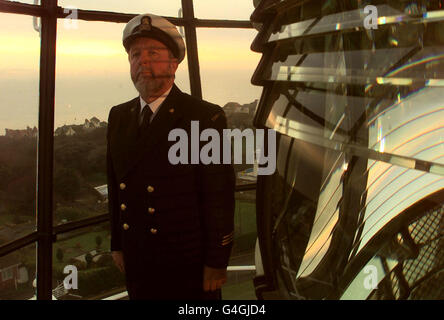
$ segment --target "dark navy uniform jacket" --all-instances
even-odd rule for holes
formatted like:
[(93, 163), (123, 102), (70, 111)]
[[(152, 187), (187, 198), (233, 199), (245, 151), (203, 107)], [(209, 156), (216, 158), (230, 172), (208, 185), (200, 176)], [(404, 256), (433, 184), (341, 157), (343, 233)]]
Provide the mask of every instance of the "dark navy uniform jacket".
[[(205, 265), (216, 268), (223, 268), (227, 267), (232, 245), (234, 226), (234, 199), (235, 177), (232, 165), (217, 164), (190, 164), (191, 155), (188, 149), (188, 164), (171, 165), (168, 159), (168, 151), (177, 141), (168, 141), (168, 133), (175, 128), (183, 128), (191, 140), (191, 120), (199, 121), (199, 129), (214, 128), (221, 133), (226, 126), (226, 119), (222, 108), (183, 93), (174, 85), (170, 93), (159, 109), (146, 132), (138, 134), (138, 122), (140, 102), (138, 97), (128, 102), (113, 107), (109, 115), (107, 139), (108, 140), (107, 159), (109, 209), (111, 224), (111, 251), (123, 251), (127, 281), (145, 279), (149, 281), (165, 276), (161, 271), (170, 272)], [(222, 161), (222, 149), (220, 155)]]

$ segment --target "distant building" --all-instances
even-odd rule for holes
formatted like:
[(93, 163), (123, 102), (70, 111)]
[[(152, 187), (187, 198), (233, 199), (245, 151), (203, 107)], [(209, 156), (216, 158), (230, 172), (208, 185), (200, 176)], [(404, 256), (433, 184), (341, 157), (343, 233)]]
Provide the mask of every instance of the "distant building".
[(6, 134), (4, 135), (7, 137), (14, 138), (14, 139), (18, 138), (29, 137), (37, 137), (38, 135), (38, 131), (37, 127), (31, 128), (28, 125), (27, 128), (23, 130), (5, 129)]
[(223, 108), (228, 118), (231, 114), (240, 113), (247, 114), (253, 116), (257, 105), (258, 100), (255, 100), (255, 101), (249, 104), (240, 105), (239, 103), (234, 102), (230, 102), (226, 104)]
[(94, 117), (90, 119), (85, 119), (85, 121), (83, 125), (65, 125), (56, 129), (54, 135), (57, 136), (61, 136), (63, 135), (68, 136), (72, 136), (83, 132), (87, 132), (100, 128), (104, 127), (106, 128), (107, 127), (107, 123), (102, 121), (102, 123), (98, 118)]
[(242, 130), (246, 128), (250, 128), (253, 126), (252, 124), (258, 100), (256, 100), (249, 104), (240, 105), (239, 103), (234, 102), (230, 102), (226, 104), (223, 108), (227, 118), (228, 126), (231, 129), (238, 128)]
[(76, 132), (78, 131), (74, 130), (73, 125), (65, 125), (56, 129), (54, 135), (57, 136), (61, 136), (63, 135), (68, 136), (72, 136), (78, 133)]
[(8, 255), (10, 256), (0, 257), (0, 290), (16, 288), (18, 284), (26, 283), (29, 279), (27, 269), (21, 263), (16, 255)]
[(99, 119), (95, 117), (94, 117), (90, 119), (91, 120), (85, 119), (85, 122), (83, 126), (83, 129), (87, 131), (93, 130), (101, 127), (101, 123)]
[(66, 130), (65, 135), (70, 136), (74, 135), (77, 133), (72, 129), (74, 128), (70, 127)]
[(234, 102), (228, 102), (223, 108), (227, 116), (234, 113), (239, 112), (242, 106), (238, 103)]
[(102, 199), (102, 200), (106, 201), (108, 197), (108, 193), (107, 184), (106, 184), (104, 185), (103, 185), (95, 187), (94, 188), (99, 194)]

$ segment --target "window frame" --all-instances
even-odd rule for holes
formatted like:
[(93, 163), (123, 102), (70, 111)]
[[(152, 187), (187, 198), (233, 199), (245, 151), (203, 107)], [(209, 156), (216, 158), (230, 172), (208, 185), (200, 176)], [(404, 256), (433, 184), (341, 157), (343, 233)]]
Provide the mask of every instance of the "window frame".
[[(33, 243), (37, 243), (37, 289), (36, 300), (52, 300), (52, 272), (53, 244), (57, 241), (57, 236), (71, 231), (103, 223), (109, 221), (109, 214), (104, 214), (60, 225), (53, 226), (54, 209), (53, 204), (53, 177), (54, 165), (53, 161), (54, 147), (54, 113), (55, 93), (57, 21), (69, 17), (71, 9), (66, 10), (58, 5), (58, 0), (45, 0), (40, 4), (33, 5), (5, 0), (0, 0), (0, 13), (27, 15), (41, 18), (40, 34), (41, 38), (40, 57), (39, 92), (39, 103), (37, 189), (37, 230), (25, 236), (0, 246), (0, 258)], [(202, 93), (196, 32), (196, 28), (242, 28), (253, 29), (253, 25), (250, 21), (238, 20), (198, 19), (194, 16), (193, 0), (181, 0), (183, 18), (169, 17), (164, 17), (175, 25), (184, 27), (187, 52), (191, 94), (202, 99)], [(105, 11), (87, 10), (77, 9), (77, 20), (125, 23), (137, 15)], [(236, 191), (256, 190), (256, 182), (236, 187)]]

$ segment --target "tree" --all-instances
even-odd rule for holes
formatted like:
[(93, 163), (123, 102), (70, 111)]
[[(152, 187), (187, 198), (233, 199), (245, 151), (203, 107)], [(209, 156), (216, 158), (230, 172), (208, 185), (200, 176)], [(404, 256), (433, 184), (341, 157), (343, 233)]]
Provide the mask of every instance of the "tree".
[(54, 192), (65, 200), (72, 201), (77, 198), (80, 193), (81, 185), (81, 181), (79, 175), (71, 169), (66, 168), (62, 168), (55, 171), (54, 180)]
[(99, 235), (97, 235), (95, 239), (97, 247), (98, 248), (100, 248), (102, 243), (102, 237)]
[(91, 253), (88, 252), (85, 256), (85, 259), (87, 264), (87, 268), (89, 268), (90, 267), (93, 260), (93, 258), (91, 254)]
[(59, 262), (62, 262), (63, 260), (64, 254), (62, 249), (60, 248), (58, 248), (56, 252), (56, 257)]
[(2, 163), (0, 163), (0, 189), (5, 190), (9, 181), (11, 180), (11, 178), (13, 175), (12, 169), (6, 164)]

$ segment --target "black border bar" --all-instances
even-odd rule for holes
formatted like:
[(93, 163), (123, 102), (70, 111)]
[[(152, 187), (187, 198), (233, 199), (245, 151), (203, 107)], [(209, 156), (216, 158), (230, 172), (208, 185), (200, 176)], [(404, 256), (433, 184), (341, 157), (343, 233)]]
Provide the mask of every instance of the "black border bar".
[[(39, 116), (38, 149), (37, 178), (37, 231), (38, 237), (37, 244), (37, 299), (42, 300), (52, 300), (52, 242), (53, 204), (53, 166), (54, 140), (53, 136), (54, 128), (55, 75), (56, 48), (57, 28), (57, 18), (52, 14), (41, 17), (41, 50), (40, 61)], [(54, 12), (57, 7), (57, 0), (47, 0), (43, 2), (43, 7), (49, 12)]]

